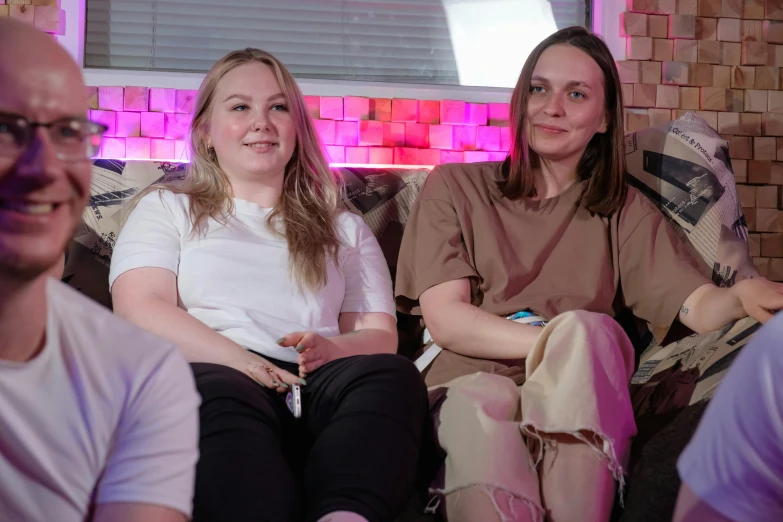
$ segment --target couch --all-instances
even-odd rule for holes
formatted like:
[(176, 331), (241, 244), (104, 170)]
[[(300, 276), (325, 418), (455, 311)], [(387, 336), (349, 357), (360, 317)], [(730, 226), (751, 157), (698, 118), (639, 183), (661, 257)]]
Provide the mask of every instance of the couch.
[[(631, 384), (631, 394), (639, 432), (632, 448), (624, 507), (615, 509), (613, 520), (621, 522), (640, 522), (670, 520), (679, 486), (675, 460), (692, 435), (706, 405), (734, 358), (759, 326), (748, 317), (715, 333), (699, 336), (674, 328), (662, 346), (652, 343), (652, 335), (643, 331), (635, 340), (638, 367)], [(755, 274), (747, 247), (747, 230), (738, 201), (733, 180), (727, 144), (692, 112), (674, 122), (628, 135), (626, 146), (630, 182), (640, 188), (669, 218), (671, 223), (687, 240), (698, 243), (697, 250), (712, 268), (714, 282), (724, 287)], [(109, 262), (125, 204), (135, 192), (159, 179), (171, 180), (184, 177), (183, 164), (96, 160), (93, 167), (94, 179), (88, 208), (67, 253), (63, 280), (107, 307), (112, 307), (108, 287)], [(408, 214), (430, 171), (426, 169), (364, 168), (341, 168), (339, 173), (346, 183), (345, 208), (363, 217), (377, 237), (394, 277), (399, 246)], [(399, 521), (437, 520), (437, 515), (425, 515), (427, 475), (437, 469), (441, 456), (432, 447), (423, 460), (420, 489)], [(423, 325), (420, 318), (398, 314), (399, 352), (413, 360), (421, 354)]]

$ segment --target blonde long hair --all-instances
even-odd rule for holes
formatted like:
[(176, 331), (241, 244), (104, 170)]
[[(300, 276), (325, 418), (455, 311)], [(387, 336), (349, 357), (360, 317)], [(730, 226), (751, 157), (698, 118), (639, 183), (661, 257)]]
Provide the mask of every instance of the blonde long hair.
[(318, 136), (301, 92), (293, 76), (276, 57), (260, 49), (248, 48), (230, 53), (215, 63), (207, 74), (198, 91), (195, 113), (190, 126), (190, 141), (191, 157), (185, 182), (178, 184), (160, 184), (151, 186), (135, 197), (139, 199), (151, 191), (163, 189), (189, 195), (189, 212), (194, 231), (201, 231), (203, 223), (210, 217), (224, 224), (234, 210), (230, 181), (213, 152), (209, 150), (207, 136), (215, 91), (220, 80), (229, 72), (239, 66), (250, 63), (263, 63), (271, 68), (280, 86), (296, 129), (296, 147), (285, 169), (282, 193), (279, 202), (267, 218), (267, 225), (273, 232), (286, 239), (289, 252), (289, 271), (301, 289), (305, 287), (314, 290), (327, 283), (327, 265), (330, 259), (336, 262), (340, 241), (336, 222), (341, 189), (323, 154)]

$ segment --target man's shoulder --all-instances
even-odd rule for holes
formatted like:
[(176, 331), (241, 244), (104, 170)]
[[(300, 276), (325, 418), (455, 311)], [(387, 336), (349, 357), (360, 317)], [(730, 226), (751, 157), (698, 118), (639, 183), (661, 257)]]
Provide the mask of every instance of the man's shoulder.
[(177, 350), (173, 344), (117, 316), (107, 309), (80, 293), (75, 289), (57, 280), (49, 279), (47, 286), (47, 296), (51, 317), (55, 322), (61, 337), (65, 335), (68, 339), (61, 339), (64, 348), (80, 352), (104, 363), (113, 361), (122, 366), (131, 365), (152, 359), (159, 361)]

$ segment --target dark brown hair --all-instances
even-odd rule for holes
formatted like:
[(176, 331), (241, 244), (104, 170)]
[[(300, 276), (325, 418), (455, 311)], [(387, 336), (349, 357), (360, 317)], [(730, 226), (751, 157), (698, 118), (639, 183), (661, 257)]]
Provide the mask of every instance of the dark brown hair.
[(539, 165), (539, 157), (529, 146), (525, 130), (526, 111), (533, 71), (542, 53), (550, 46), (561, 44), (570, 45), (583, 51), (595, 61), (604, 74), (605, 108), (608, 114), (608, 125), (606, 133), (596, 133), (590, 141), (576, 169), (580, 180), (588, 180), (584, 198), (584, 205), (589, 211), (606, 216), (616, 213), (622, 206), (626, 196), (624, 149), (623, 104), (619, 76), (611, 52), (602, 40), (582, 27), (569, 27), (556, 32), (541, 42), (531, 53), (524, 65), (512, 95), (510, 119), (512, 143), (510, 153), (503, 166), (504, 179), (498, 184), (505, 197), (515, 199), (535, 196), (536, 192), (533, 169)]

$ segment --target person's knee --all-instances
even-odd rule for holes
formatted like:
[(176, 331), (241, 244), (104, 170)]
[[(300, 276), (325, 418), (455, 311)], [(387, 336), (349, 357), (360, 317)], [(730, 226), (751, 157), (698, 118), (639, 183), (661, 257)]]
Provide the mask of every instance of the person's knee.
[(588, 351), (593, 356), (608, 360), (622, 359), (627, 371), (632, 372), (634, 361), (633, 347), (626, 333), (617, 321), (605, 314), (581, 310), (575, 310), (558, 315), (549, 325), (555, 329), (551, 335), (565, 335), (575, 342), (569, 344), (571, 350), (583, 349)]
[(395, 354), (372, 354), (374, 355), (361, 356), (356, 368), (362, 376), (368, 377), (368, 385), (382, 387), (384, 391), (392, 394), (400, 400), (406, 399), (410, 402), (423, 410), (427, 408), (427, 393), (423, 378), (414, 364), (405, 357)]

